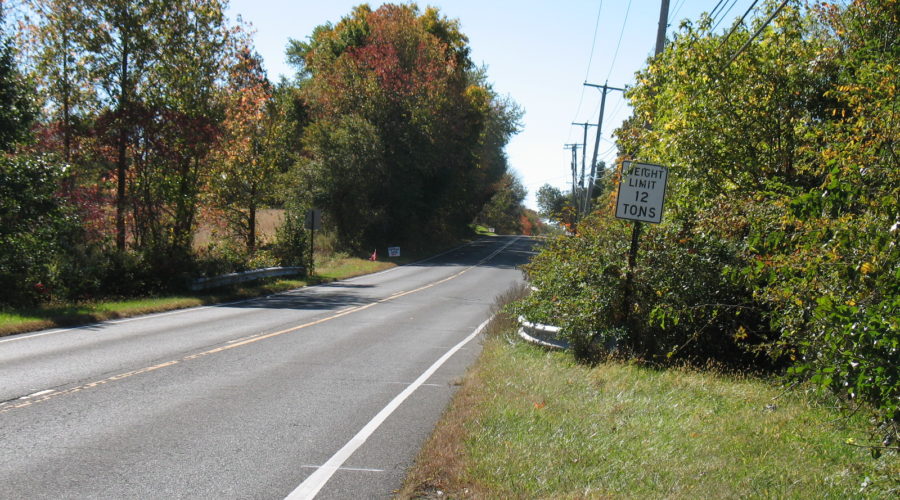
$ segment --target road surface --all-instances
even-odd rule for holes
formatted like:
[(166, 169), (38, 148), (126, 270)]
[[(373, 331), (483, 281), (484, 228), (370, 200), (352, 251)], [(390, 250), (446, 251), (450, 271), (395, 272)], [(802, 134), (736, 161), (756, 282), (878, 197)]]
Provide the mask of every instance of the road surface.
[(494, 298), (523, 279), (517, 267), (528, 260), (533, 242), (528, 238), (498, 237), (484, 239), (428, 261), (362, 277), (253, 300), (108, 322), (75, 329), (53, 330), (0, 338), (0, 498), (262, 498), (388, 498), (399, 487), (408, 468), (452, 395), (455, 383), (480, 350), (477, 329), (488, 319)]

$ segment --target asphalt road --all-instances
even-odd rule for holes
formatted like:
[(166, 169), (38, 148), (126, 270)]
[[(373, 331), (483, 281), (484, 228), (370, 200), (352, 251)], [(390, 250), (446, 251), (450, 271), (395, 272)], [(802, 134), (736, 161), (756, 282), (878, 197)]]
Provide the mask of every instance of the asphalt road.
[(523, 278), (517, 267), (528, 260), (533, 242), (527, 238), (497, 237), (484, 239), (431, 260), (359, 278), (243, 302), (178, 311), (72, 329), (38, 332), (0, 339), (0, 498), (23, 499), (52, 498), (244, 498), (388, 498), (400, 486), (406, 471), (452, 395), (454, 385), (481, 348), (475, 331), (489, 316), (493, 299)]

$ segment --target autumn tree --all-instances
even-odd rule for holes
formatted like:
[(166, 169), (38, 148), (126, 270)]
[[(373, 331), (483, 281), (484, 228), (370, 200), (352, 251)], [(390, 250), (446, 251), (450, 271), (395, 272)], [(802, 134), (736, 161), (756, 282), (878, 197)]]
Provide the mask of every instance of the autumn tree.
[(256, 217), (259, 207), (272, 197), (276, 190), (276, 176), (282, 169), (287, 156), (283, 148), (283, 139), (286, 133), (287, 121), (284, 111), (274, 99), (272, 86), (265, 75), (260, 57), (245, 43), (236, 53), (229, 75), (229, 82), (225, 92), (226, 107), (223, 125), (223, 137), (216, 156), (217, 160), (210, 172), (209, 186), (215, 203), (225, 214), (232, 231), (241, 237), (250, 253), (255, 250), (257, 243)]
[(341, 242), (351, 247), (409, 241), (415, 235), (425, 238), (456, 233), (477, 214), (506, 170), (502, 148), (515, 130), (519, 115), (513, 104), (496, 97), (469, 59), (467, 41), (456, 22), (441, 16), (437, 10), (387, 4), (374, 11), (363, 4), (335, 25), (318, 26), (309, 42), (291, 41), (288, 57), (297, 65), (312, 118), (305, 140), (314, 160), (309, 164), (318, 199), (336, 225)]
[(134, 130), (135, 111), (143, 102), (148, 85), (148, 72), (157, 57), (158, 41), (155, 36), (154, 27), (161, 25), (160, 2), (154, 1), (120, 0), (87, 0), (79, 5), (84, 18), (84, 23), (81, 28), (84, 36), (83, 44), (90, 76), (98, 85), (98, 98), (108, 114), (115, 149), (114, 158), (116, 186), (116, 213), (115, 217), (116, 245), (120, 251), (126, 248), (126, 219), (128, 207), (127, 182), (130, 162), (129, 147)]
[(90, 76), (87, 71), (86, 34), (90, 22), (81, 10), (80, 3), (70, 0), (30, 0), (28, 4), (33, 13), (25, 27), (23, 35), (32, 46), (34, 53), (30, 55), (43, 101), (44, 119), (45, 150), (57, 151), (67, 163), (72, 164), (77, 136), (86, 134), (83, 124), (94, 110), (95, 93), (90, 83)]
[(220, 84), (226, 78), (229, 47), (227, 42), (229, 35), (224, 16), (224, 4), (218, 0), (188, 1), (166, 1), (159, 13), (159, 22), (155, 31), (157, 46), (154, 65), (147, 74), (155, 82), (145, 90), (146, 101), (140, 109), (142, 126), (135, 137), (135, 161), (134, 194), (136, 226), (146, 244), (172, 257), (188, 259), (205, 174), (211, 167), (213, 149), (217, 146), (224, 109), (220, 96)]

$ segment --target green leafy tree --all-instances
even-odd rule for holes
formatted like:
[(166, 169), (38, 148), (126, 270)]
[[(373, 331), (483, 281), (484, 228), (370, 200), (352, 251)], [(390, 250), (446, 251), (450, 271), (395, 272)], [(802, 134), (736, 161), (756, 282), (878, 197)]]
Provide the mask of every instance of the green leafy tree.
[(34, 18), (25, 28), (25, 36), (34, 47), (33, 64), (43, 101), (45, 134), (51, 136), (45, 140), (44, 150), (58, 151), (67, 163), (73, 164), (78, 136), (86, 135), (86, 131), (79, 130), (79, 124), (95, 112), (95, 93), (90, 84), (85, 46), (88, 21), (79, 7), (81, 3), (70, 0), (29, 0), (29, 6), (34, 12)]
[(517, 234), (522, 230), (521, 221), (525, 209), (523, 203), (527, 194), (526, 190), (517, 176), (507, 173), (498, 183), (490, 200), (484, 206), (477, 219), (481, 223), (488, 226), (494, 227), (496, 232), (503, 234)]
[(66, 252), (80, 228), (71, 211), (57, 194), (65, 170), (58, 164), (50, 162), (46, 157), (16, 156), (2, 154), (0, 158), (0, 303), (19, 306), (32, 304), (49, 298), (61, 281), (60, 270), (66, 257)]
[(540, 214), (546, 218), (559, 221), (568, 203), (568, 196), (564, 194), (561, 190), (549, 184), (545, 184), (538, 189), (536, 196)]
[(0, 3), (0, 151), (8, 151), (17, 143), (27, 138), (30, 132), (30, 127), (36, 116), (36, 111), (34, 103), (34, 90), (17, 66), (15, 58), (15, 48), (12, 38), (7, 35), (5, 27), (3, 7)]
[(155, 33), (158, 44), (155, 55), (156, 63), (147, 74), (155, 83), (145, 91), (144, 119), (150, 124), (135, 140), (136, 164), (134, 195), (136, 223), (146, 243), (152, 248), (161, 249), (166, 260), (189, 259), (203, 181), (212, 163), (212, 153), (219, 139), (224, 112), (220, 94), (221, 84), (227, 77), (229, 46), (224, 14), (224, 4), (218, 0), (188, 1), (166, 1), (159, 12), (159, 21)]

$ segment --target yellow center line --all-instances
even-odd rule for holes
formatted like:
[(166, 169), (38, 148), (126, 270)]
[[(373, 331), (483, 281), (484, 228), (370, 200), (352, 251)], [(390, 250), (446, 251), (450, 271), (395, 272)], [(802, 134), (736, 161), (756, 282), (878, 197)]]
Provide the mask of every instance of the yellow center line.
[(0, 406), (0, 414), (17, 409), (26, 407), (58, 397), (71, 394), (150, 372), (250, 344), (290, 333), (359, 312), (404, 296), (414, 294), (455, 279), (493, 257), (516, 240), (509, 243), (476, 264), (448, 277), (411, 290), (398, 292), (387, 297), (365, 305), (348, 308), (330, 316), (272, 333), (254, 335), (241, 340), (202, 352), (189, 355), (182, 358), (135, 370), (118, 374), (104, 379), (57, 391), (47, 393), (38, 398), (30, 399), (16, 403), (9, 403)]

